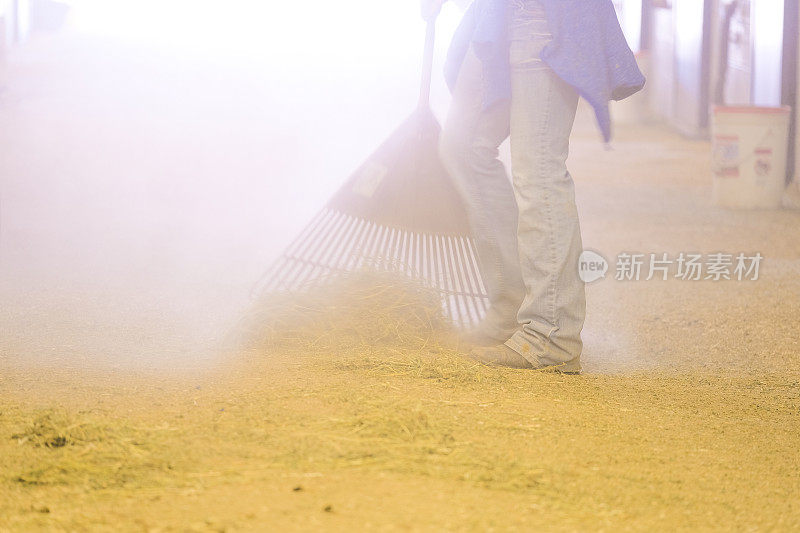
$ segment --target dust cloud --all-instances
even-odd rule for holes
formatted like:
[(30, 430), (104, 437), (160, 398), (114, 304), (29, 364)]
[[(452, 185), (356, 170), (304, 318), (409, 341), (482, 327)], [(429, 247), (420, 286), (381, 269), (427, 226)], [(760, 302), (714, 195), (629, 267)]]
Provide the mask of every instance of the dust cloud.
[[(227, 329), (247, 304), (252, 284), (363, 158), (412, 110), (416, 100), (424, 28), (415, 4), (358, 0), (342, 3), (315, 1), (279, 6), (242, 0), (223, 4), (208, 2), (105, 2), (74, 0), (65, 28), (57, 32), (35, 32), (27, 42), (10, 50), (0, 106), (0, 354), (3, 364), (165, 368), (193, 367), (212, 361)], [(450, 7), (440, 22), (439, 62), (459, 11)], [(446, 108), (447, 92), (440, 81), (432, 95), (438, 112)]]

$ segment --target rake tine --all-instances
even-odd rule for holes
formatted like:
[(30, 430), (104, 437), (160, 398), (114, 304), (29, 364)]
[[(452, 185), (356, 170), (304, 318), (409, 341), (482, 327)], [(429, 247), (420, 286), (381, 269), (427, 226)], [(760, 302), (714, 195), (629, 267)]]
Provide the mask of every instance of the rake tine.
[(364, 252), (375, 231), (375, 225), (371, 222), (367, 220), (364, 220), (364, 225), (362, 229), (362, 232), (352, 252), (351, 256), (347, 259), (345, 267), (349, 270), (357, 270), (363, 266)]
[(368, 233), (361, 247), (358, 259), (356, 262), (356, 268), (359, 269), (368, 267), (369, 253), (380, 229), (378, 225), (368, 221)]
[(332, 238), (328, 247), (327, 253), (323, 252), (318, 262), (330, 273), (333, 269), (334, 262), (333, 261), (337, 253), (341, 251), (341, 247), (345, 245), (355, 223), (355, 219), (349, 215), (345, 215), (345, 219), (341, 225), (341, 230)]
[(398, 228), (394, 228), (394, 240), (391, 251), (392, 257), (392, 269), (395, 270), (402, 271), (402, 247), (403, 231)]
[(429, 261), (427, 254), (427, 249), (425, 243), (425, 235), (422, 233), (418, 233), (416, 238), (417, 252), (417, 260), (418, 266), (416, 274), (420, 280), (425, 280), (430, 284), (431, 277), (427, 275), (427, 265)]
[(473, 272), (469, 265), (469, 252), (466, 241), (463, 237), (457, 239), (461, 264), (465, 274), (469, 288), (470, 296), (469, 300), (475, 313), (474, 318), (476, 323), (480, 321), (483, 316), (480, 304), (480, 291), (476, 282), (476, 277), (477, 273)]
[(322, 270), (320, 259), (326, 252), (335, 238), (341, 232), (342, 226), (342, 222), (347, 216), (343, 213), (335, 211), (336, 215), (326, 237), (320, 240), (318, 244), (309, 255), (303, 258), (304, 267), (299, 273), (297, 277), (294, 281), (294, 287), (299, 288), (304, 286), (311, 280), (317, 279)]
[(399, 270), (407, 275), (410, 269), (406, 263), (407, 257), (407, 249), (409, 237), (409, 232), (407, 231), (401, 230), (399, 242), (398, 252)]
[(373, 232), (372, 233), (368, 244), (364, 250), (364, 255), (363, 264), (364, 268), (372, 268), (374, 263), (374, 251), (380, 238), (382, 228), (379, 224), (374, 224)]
[(376, 260), (375, 269), (378, 270), (385, 269), (387, 241), (389, 240), (391, 232), (391, 228), (384, 226), (378, 246), (375, 253)]
[(397, 230), (394, 228), (388, 228), (388, 236), (386, 240), (384, 250), (382, 254), (383, 258), (383, 270), (389, 270), (392, 266), (394, 259), (394, 246), (397, 234)]
[(477, 283), (480, 296), (480, 300), (484, 313), (488, 310), (488, 296), (483, 282), (479, 265), (476, 257), (474, 241), (471, 239), (466, 239), (466, 243), (469, 249), (469, 255), (472, 271), (476, 273)]
[(454, 314), (453, 318), (460, 323), (461, 317), (461, 311), (457, 296), (457, 289), (456, 285), (452, 259), (449, 248), (449, 243), (447, 237), (441, 235), (440, 239), (441, 253), (443, 257), (443, 265), (445, 268), (447, 283), (447, 288), (452, 305), (453, 314)]
[(384, 270), (389, 270), (392, 266), (394, 260), (393, 251), (397, 230), (389, 226), (386, 240), (384, 244), (384, 249), (383, 254), (384, 262), (383, 264)]
[(306, 250), (310, 249), (318, 239), (320, 233), (324, 233), (330, 225), (335, 215), (332, 211), (326, 208), (324, 218), (320, 222), (298, 245), (298, 247), (294, 253), (284, 255), (286, 262), (287, 269), (282, 272), (280, 276), (276, 275), (274, 289), (292, 290), (289, 281), (291, 276), (296, 275), (298, 269), (303, 266), (299, 258), (304, 254)]
[(329, 238), (331, 233), (337, 228), (338, 222), (343, 216), (340, 212), (332, 210), (332, 216), (329, 220), (324, 228), (310, 239), (301, 256), (296, 258), (298, 264), (296, 269), (294, 269), (294, 276), (286, 282), (289, 290), (294, 290), (299, 286), (309, 271), (313, 271), (313, 264), (309, 264), (309, 261), (305, 259), (308, 250), (318, 249), (319, 244), (326, 242)]
[(349, 263), (358, 247), (359, 243), (363, 237), (366, 230), (367, 230), (368, 224), (364, 219), (356, 218), (356, 225), (346, 246), (342, 246), (342, 253), (337, 257), (334, 268), (340, 271), (347, 271)]
[[(473, 239), (469, 238), (471, 239), (467, 239), (467, 244), (469, 248), (471, 262), (473, 266), (473, 271), (480, 273), (481, 271), (480, 265), (476, 251), (476, 246)], [(481, 294), (488, 299), (487, 291), (483, 283), (482, 276), (478, 276), (478, 281)]]
[(439, 260), (437, 252), (435, 236), (431, 235), (428, 235), (428, 243), (431, 262), (432, 278), (434, 285), (437, 289), (441, 291), (442, 287), (440, 276)]
[(390, 228), (390, 233), (386, 248), (384, 268), (389, 269), (393, 268), (396, 262), (395, 250), (396, 246), (397, 239), (400, 231), (396, 228)]
[(467, 326), (474, 321), (474, 312), (471, 307), (468, 299), (469, 289), (466, 283), (466, 278), (461, 261), (461, 255), (457, 240), (458, 239), (450, 236), (448, 239), (451, 247), (454, 260), (454, 268), (456, 272), (460, 288), (460, 293), (459, 298), (465, 312), (464, 322)]
[(346, 258), (344, 268), (347, 270), (356, 270), (360, 267), (363, 255), (364, 248), (373, 231), (373, 226), (371, 222), (367, 220), (364, 220), (364, 224), (362, 229), (362, 233), (359, 238), (359, 239), (355, 244), (352, 253)]
[(408, 276), (412, 278), (414, 269), (412, 262), (414, 255), (414, 233), (410, 231), (406, 231), (404, 234), (404, 252), (403, 263), (405, 266), (405, 271)]
[(484, 311), (482, 305), (482, 296), (476, 280), (479, 278), (479, 273), (475, 272), (470, 268), (469, 255), (469, 251), (465, 237), (460, 237), (458, 241), (461, 252), (461, 258), (462, 264), (470, 289), (470, 301), (475, 313), (475, 324), (481, 321), (484, 315)]
[(347, 227), (340, 243), (339, 242), (338, 250), (333, 252), (328, 263), (329, 271), (334, 272), (340, 270), (339, 266), (341, 261), (352, 245), (357, 236), (360, 223), (360, 219), (348, 216)]
[(321, 223), (327, 213), (327, 209), (321, 209), (315, 216), (309, 224), (308, 223), (281, 255), (262, 275), (252, 288), (250, 292), (251, 297), (255, 297), (267, 291), (275, 289), (279, 283), (280, 277), (289, 263), (287, 256), (295, 252), (300, 245)]
[(393, 253), (394, 257), (395, 265), (397, 271), (405, 273), (404, 258), (405, 252), (404, 245), (406, 233), (403, 229), (396, 228), (396, 240)]
[(422, 234), (415, 232), (414, 234), (415, 258), (416, 267), (414, 272), (414, 276), (418, 279), (423, 279), (423, 272), (425, 261), (425, 251), (424, 247), (422, 243)]
[(446, 269), (448, 284), (448, 289), (450, 296), (451, 306), (454, 319), (458, 327), (463, 327), (463, 314), (458, 296), (459, 289), (458, 288), (452, 258), (449, 249), (449, 243), (446, 236), (440, 236), (441, 250), (444, 259), (443, 264)]
[(432, 237), (426, 233), (424, 236), (424, 243), (423, 245), (426, 251), (426, 256), (427, 260), (426, 265), (426, 277), (430, 284), (438, 290), (440, 290), (438, 279), (438, 275), (436, 272), (436, 261), (433, 252), (433, 246)]
[(429, 250), (427, 245), (426, 236), (424, 233), (419, 233), (419, 244), (421, 249), (420, 258), (420, 266), (418, 271), (421, 279), (426, 281), (429, 286), (433, 286), (433, 280), (432, 273), (430, 273), (430, 266), (432, 259), (430, 256)]
[(432, 239), (434, 254), (436, 265), (435, 275), (437, 275), (438, 285), (441, 290), (446, 290), (447, 286), (447, 281), (442, 261), (439, 239), (438, 235), (433, 235)]
[(473, 319), (473, 314), (467, 298), (469, 289), (466, 283), (460, 259), (460, 255), (456, 238), (449, 236), (447, 237), (453, 259), (453, 263), (459, 288), (458, 295), (460, 306), (464, 311), (464, 315), (463, 326), (465, 327), (472, 323)]
[(325, 257), (329, 254), (335, 244), (339, 239), (341, 233), (347, 222), (348, 216), (342, 213), (340, 217), (336, 221), (329, 238), (325, 239), (312, 255), (309, 256), (306, 260), (308, 264), (309, 268), (304, 271), (304, 275), (296, 282), (300, 286), (304, 286), (308, 284), (312, 284), (326, 274), (327, 266), (324, 261)]
[(388, 242), (391, 237), (391, 231), (392, 231), (390, 227), (385, 227), (382, 237), (380, 241), (378, 250), (376, 252), (376, 257), (377, 261), (376, 268), (377, 270), (386, 269), (387, 254), (387, 248)]
[(376, 247), (374, 253), (375, 260), (374, 267), (377, 271), (380, 269), (381, 264), (385, 259), (384, 251), (386, 243), (390, 230), (388, 227), (382, 226), (381, 228), (380, 237), (376, 244)]
[(464, 316), (463, 325), (466, 326), (472, 322), (472, 314), (467, 297), (469, 290), (464, 280), (464, 273), (461, 267), (461, 260), (455, 238), (447, 236), (447, 244), (450, 251), (450, 255), (453, 259), (453, 270), (455, 270), (459, 293), (458, 295), (459, 307), (464, 310)]
[(380, 264), (380, 250), (381, 250), (387, 229), (385, 226), (378, 226), (378, 231), (377, 231), (375, 240), (371, 249), (369, 253), (369, 256), (372, 262), (370, 268), (374, 269), (378, 269), (378, 265)]
[(424, 266), (425, 262), (425, 250), (422, 244), (422, 234), (417, 232), (414, 233), (414, 238), (416, 250), (416, 266), (414, 274), (418, 279), (422, 279)]
[(348, 219), (347, 228), (342, 236), (342, 240), (331, 254), (330, 259), (327, 265), (328, 269), (331, 273), (341, 272), (341, 264), (342, 258), (347, 256), (347, 252), (352, 246), (358, 232), (360, 221), (358, 218), (348, 215)]
[[(477, 300), (480, 305), (480, 309), (483, 311), (482, 318), (488, 310), (489, 302), (487, 293), (483, 285), (483, 281), (479, 270), (474, 267), (470, 270), (474, 273), (475, 279), (476, 292), (478, 296), (476, 296)], [(469, 255), (470, 263), (468, 264), (474, 265), (477, 263), (473, 254), (473, 241), (469, 238), (465, 238), (465, 244), (469, 251)]]
[[(250, 294), (251, 298), (257, 298), (262, 295), (277, 289), (279, 285), (279, 278), (275, 276), (283, 271), (293, 263), (282, 254), (270, 267), (262, 276), (260, 281), (253, 287)], [(272, 275), (273, 271), (276, 275)]]
[(454, 236), (453, 241), (456, 258), (456, 263), (462, 284), (463, 290), (462, 298), (468, 311), (469, 323), (474, 324), (477, 320), (479, 313), (472, 298), (474, 293), (469, 273), (466, 267), (464, 252), (460, 238)]
[(457, 261), (457, 257), (453, 241), (451, 236), (443, 237), (443, 240), (446, 242), (448, 255), (450, 257), (449, 266), (451, 273), (454, 297), (459, 310), (459, 323), (463, 329), (469, 321), (469, 310), (463, 298), (466, 288), (463, 282)]
[(361, 228), (360, 233), (350, 252), (344, 262), (343, 268), (349, 271), (357, 270), (360, 266), (363, 258), (363, 252), (366, 245), (374, 230), (374, 226), (370, 221), (361, 219), (363, 222)]
[(440, 241), (440, 237), (438, 235), (434, 237), (434, 257), (436, 262), (436, 266), (435, 270), (437, 278), (437, 284), (444, 297), (445, 306), (447, 315), (453, 320), (455, 317), (454, 312), (450, 297), (447, 293), (448, 284), (444, 264), (444, 257), (442, 251), (442, 244)]
[(438, 275), (436, 271), (436, 259), (433, 252), (433, 239), (431, 235), (425, 233), (424, 240), (424, 245), (426, 250), (427, 262), (426, 269), (427, 271), (426, 278), (429, 282), (436, 290), (440, 290)]
[(400, 255), (400, 246), (402, 238), (402, 230), (398, 228), (393, 228), (393, 239), (391, 243), (389, 252), (391, 257), (391, 261), (390, 268), (393, 270), (400, 270), (401, 266)]

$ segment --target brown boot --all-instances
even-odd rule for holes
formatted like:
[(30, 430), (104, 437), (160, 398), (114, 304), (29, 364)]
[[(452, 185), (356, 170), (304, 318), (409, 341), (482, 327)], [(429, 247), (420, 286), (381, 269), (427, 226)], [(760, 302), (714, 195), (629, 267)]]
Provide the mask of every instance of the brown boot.
[(469, 353), (469, 357), (478, 362), (489, 365), (523, 369), (533, 369), (550, 370), (561, 373), (566, 374), (576, 375), (581, 373), (581, 366), (578, 358), (569, 362), (553, 365), (542, 363), (535, 365), (514, 350), (504, 344), (500, 344), (488, 347), (476, 347)]
[(503, 344), (496, 344), (492, 346), (475, 347), (469, 354), (469, 357), (478, 362), (489, 365), (513, 368), (534, 368), (534, 366), (526, 359), (515, 351)]

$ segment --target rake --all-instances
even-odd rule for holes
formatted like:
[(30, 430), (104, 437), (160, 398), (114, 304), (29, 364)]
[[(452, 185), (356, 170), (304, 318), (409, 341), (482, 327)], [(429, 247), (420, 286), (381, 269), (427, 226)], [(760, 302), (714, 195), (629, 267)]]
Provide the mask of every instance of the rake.
[(371, 269), (401, 272), (439, 291), (445, 313), (457, 326), (468, 327), (477, 324), (485, 314), (488, 304), (465, 208), (457, 191), (439, 159), (438, 142), (441, 129), (430, 107), (430, 95), (435, 37), (435, 20), (431, 19), (427, 26), (420, 97), (417, 109), (350, 177), (255, 285), (254, 294), (298, 290), (332, 274)]

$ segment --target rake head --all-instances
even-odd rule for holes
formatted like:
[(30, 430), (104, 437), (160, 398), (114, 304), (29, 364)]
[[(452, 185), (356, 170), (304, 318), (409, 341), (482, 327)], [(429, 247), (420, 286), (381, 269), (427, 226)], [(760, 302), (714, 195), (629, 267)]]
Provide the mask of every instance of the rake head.
[(423, 106), (397, 129), (347, 181), (265, 274), (255, 288), (256, 292), (294, 291), (334, 274), (368, 269), (391, 270), (420, 280), (441, 292), (445, 313), (458, 325), (465, 327), (476, 324), (484, 316), (488, 304), (466, 212), (460, 197), (440, 162), (437, 149), (440, 128), (429, 107)]

